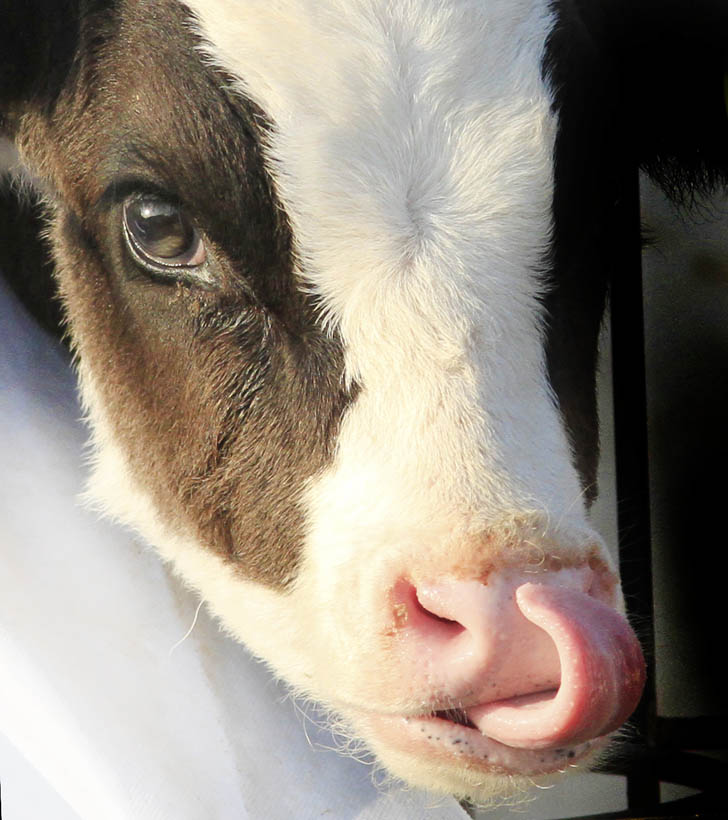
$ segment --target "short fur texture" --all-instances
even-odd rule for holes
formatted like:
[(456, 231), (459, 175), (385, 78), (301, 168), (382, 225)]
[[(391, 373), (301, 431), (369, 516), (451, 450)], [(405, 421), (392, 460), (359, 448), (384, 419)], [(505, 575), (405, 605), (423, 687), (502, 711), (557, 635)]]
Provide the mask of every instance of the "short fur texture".
[[(482, 800), (529, 783), (473, 760), (409, 754), (376, 733), (371, 715), (421, 715), (458, 706), (410, 683), (398, 652), (393, 588), (405, 577), (415, 584), (441, 578), (487, 581), (491, 572), (519, 566), (535, 573), (588, 565), (612, 592), (617, 580), (600, 538), (587, 521), (598, 453), (594, 387), (596, 339), (609, 281), (621, 260), (623, 174), (643, 165), (684, 167), (700, 132), (657, 147), (627, 137), (619, 117), (637, 117), (634, 97), (622, 94), (629, 63), (615, 60), (613, 18), (593, 15), (576, 3), (535, 0), (309, 0), (65, 1), (60, 17), (38, 0), (8, 19), (16, 36), (0, 41), (0, 127), (46, 190), (55, 266), (93, 433), (94, 466), (89, 495), (100, 508), (137, 528), (209, 602), (225, 626), (297, 690), (335, 711), (392, 772), (409, 783)], [(122, 229), (123, 203), (131, 196), (157, 196), (182, 208), (204, 237), (209, 258), (206, 281), (157, 279), (134, 260)], [(700, 167), (719, 179), (728, 162), (709, 151)], [(594, 163), (593, 138), (610, 158)], [(609, 7), (617, 19), (625, 10), (617, 0)]]

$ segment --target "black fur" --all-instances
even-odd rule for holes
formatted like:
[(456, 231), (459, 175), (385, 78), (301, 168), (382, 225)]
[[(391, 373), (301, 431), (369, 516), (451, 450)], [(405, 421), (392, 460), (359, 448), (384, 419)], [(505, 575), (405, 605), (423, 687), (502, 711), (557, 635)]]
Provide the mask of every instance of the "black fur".
[(547, 357), (550, 378), (564, 417), (587, 498), (595, 497), (598, 454), (598, 424), (595, 393), (595, 373), (598, 333), (609, 290), (615, 278), (634, 270), (633, 255), (639, 252), (638, 223), (634, 199), (639, 168), (645, 170), (675, 199), (688, 204), (695, 192), (728, 184), (728, 119), (723, 84), (728, 64), (728, 5), (721, 0), (678, 1), (612, 0), (596, 3), (585, 0), (556, 0), (553, 5), (558, 22), (548, 42), (543, 71), (554, 87), (559, 126), (555, 154), (554, 232), (548, 265), (552, 287), (545, 300), (548, 314)]

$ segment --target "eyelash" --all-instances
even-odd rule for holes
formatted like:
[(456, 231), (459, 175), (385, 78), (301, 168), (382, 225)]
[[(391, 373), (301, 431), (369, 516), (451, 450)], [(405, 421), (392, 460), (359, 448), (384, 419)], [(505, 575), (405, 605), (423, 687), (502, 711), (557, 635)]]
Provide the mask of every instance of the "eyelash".
[[(193, 285), (210, 288), (215, 284), (210, 272), (209, 257), (205, 241), (201, 233), (180, 207), (169, 200), (159, 196), (134, 194), (124, 200), (121, 216), (123, 236), (126, 246), (137, 265), (153, 278), (159, 278), (164, 282), (181, 281)], [(180, 247), (180, 252), (166, 257), (145, 247), (144, 229), (141, 224), (146, 219), (149, 223), (149, 244), (157, 243), (164, 249), (165, 240), (169, 239), (164, 232), (167, 227), (172, 231), (171, 241), (181, 240), (186, 245)], [(173, 234), (179, 229), (179, 237)], [(155, 228), (159, 235), (154, 236)], [(143, 205), (147, 205), (145, 214)]]

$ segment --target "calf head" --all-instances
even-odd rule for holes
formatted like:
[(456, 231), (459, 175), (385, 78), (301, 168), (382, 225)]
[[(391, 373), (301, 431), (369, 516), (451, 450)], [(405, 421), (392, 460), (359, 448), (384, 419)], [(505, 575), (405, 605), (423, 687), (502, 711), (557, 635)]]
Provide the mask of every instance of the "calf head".
[(697, 91), (678, 70), (659, 68), (685, 105), (698, 98), (692, 130), (685, 127), (661, 87), (645, 107), (665, 127), (661, 142), (646, 135), (638, 81), (678, 37), (683, 12), (658, 17), (671, 36), (650, 36), (651, 8), (613, 2), (587, 13), (566, 0), (286, 2), (37, 0), (9, 13), (0, 51), (0, 121), (47, 206), (55, 269), (93, 433), (95, 459), (89, 494), (107, 511), (138, 528), (203, 596), (230, 631), (304, 695), (320, 701), (394, 773), (412, 784), (481, 800), (592, 757), (637, 705), (644, 677), (640, 649), (623, 615), (616, 572), (587, 516), (597, 470), (594, 353), (609, 277), (623, 261), (624, 194), (639, 163), (704, 181), (725, 171), (725, 134), (719, 25), (728, 33), (723, 11), (681, 45), (701, 56)]

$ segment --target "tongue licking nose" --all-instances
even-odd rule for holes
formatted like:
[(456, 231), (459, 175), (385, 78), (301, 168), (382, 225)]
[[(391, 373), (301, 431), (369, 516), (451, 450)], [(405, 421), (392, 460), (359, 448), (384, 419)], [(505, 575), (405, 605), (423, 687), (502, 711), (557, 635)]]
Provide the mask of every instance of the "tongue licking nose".
[(452, 698), (477, 705), (464, 709), (469, 719), (483, 734), (512, 748), (545, 749), (577, 744), (604, 735), (619, 727), (637, 706), (644, 683), (644, 661), (638, 641), (623, 615), (588, 593), (593, 574), (590, 569), (574, 569), (534, 576), (538, 582), (527, 581), (529, 576), (508, 572), (490, 579), (487, 585), (468, 580), (417, 586), (415, 610), (410, 618), (411, 638), (428, 637), (425, 659), (429, 682)]

